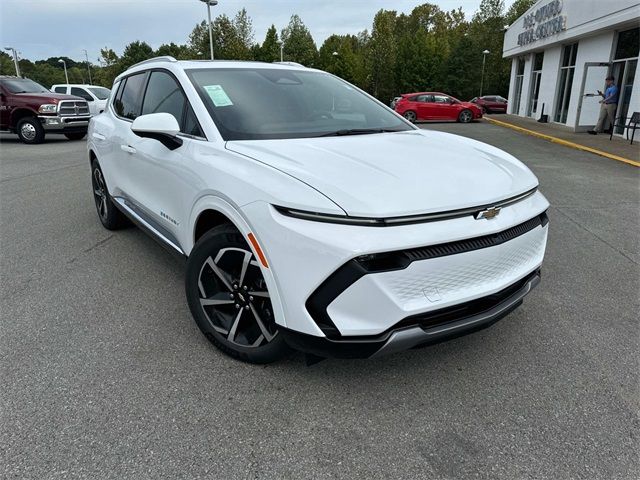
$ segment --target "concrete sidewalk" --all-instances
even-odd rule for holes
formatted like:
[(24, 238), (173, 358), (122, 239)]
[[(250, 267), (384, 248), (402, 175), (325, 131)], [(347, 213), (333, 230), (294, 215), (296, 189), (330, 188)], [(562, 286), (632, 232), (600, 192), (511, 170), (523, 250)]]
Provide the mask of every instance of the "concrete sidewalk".
[(640, 131), (637, 131), (633, 146), (623, 137), (614, 135), (611, 141), (608, 134), (589, 135), (587, 132), (577, 133), (568, 127), (552, 123), (539, 123), (534, 119), (507, 114), (499, 115), (493, 115), (485, 115), (485, 119), (490, 122), (507, 127), (527, 130), (534, 135), (544, 137), (551, 141), (555, 141), (569, 147), (585, 150), (611, 158), (640, 166)]

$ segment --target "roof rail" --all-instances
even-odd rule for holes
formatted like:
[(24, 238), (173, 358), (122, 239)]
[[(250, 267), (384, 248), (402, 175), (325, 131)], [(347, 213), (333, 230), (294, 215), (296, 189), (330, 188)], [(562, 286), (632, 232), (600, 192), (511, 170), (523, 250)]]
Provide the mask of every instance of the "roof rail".
[(283, 65), (294, 66), (298, 67), (307, 68), (302, 64), (296, 62), (286, 61), (279, 62), (281, 61), (277, 61), (271, 63), (275, 64)]
[(170, 56), (160, 56), (142, 61), (135, 64), (128, 68), (133, 68), (144, 64), (158, 62), (166, 61), (171, 62), (177, 62), (177, 61), (174, 57)]

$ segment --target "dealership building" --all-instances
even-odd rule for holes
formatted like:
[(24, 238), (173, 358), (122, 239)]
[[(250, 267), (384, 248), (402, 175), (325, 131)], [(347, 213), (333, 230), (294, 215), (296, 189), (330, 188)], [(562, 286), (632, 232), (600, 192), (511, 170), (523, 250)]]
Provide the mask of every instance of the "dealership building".
[[(592, 129), (598, 120), (601, 97), (596, 94), (598, 90), (605, 91), (605, 78), (612, 74), (619, 89), (619, 98), (616, 116), (631, 116), (632, 112), (640, 111), (640, 96), (638, 62), (639, 48), (640, 0), (539, 0), (506, 30), (504, 43), (503, 56), (512, 60), (509, 96), (509, 113), (539, 120), (544, 114), (548, 121), (567, 126), (578, 132)], [(625, 133), (621, 127), (614, 132), (619, 135)]]

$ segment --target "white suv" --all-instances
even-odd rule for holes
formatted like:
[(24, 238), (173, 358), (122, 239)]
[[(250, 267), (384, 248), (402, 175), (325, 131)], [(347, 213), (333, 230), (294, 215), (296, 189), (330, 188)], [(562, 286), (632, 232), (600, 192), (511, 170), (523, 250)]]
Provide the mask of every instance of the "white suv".
[(223, 351), (245, 361), (261, 363), (277, 360), (291, 348), (307, 352), (309, 360), (327, 357), (370, 357), (432, 343), (487, 327), (514, 309), (538, 282), (547, 239), (547, 201), (537, 189), (538, 181), (528, 168), (507, 153), (486, 144), (449, 134), (420, 130), (359, 89), (330, 74), (300, 66), (228, 61), (178, 61), (164, 56), (135, 65), (117, 78), (105, 113), (91, 120), (88, 141), (95, 201), (101, 223), (112, 230), (132, 220), (173, 251), (186, 258), (186, 295), (192, 314), (203, 333)]

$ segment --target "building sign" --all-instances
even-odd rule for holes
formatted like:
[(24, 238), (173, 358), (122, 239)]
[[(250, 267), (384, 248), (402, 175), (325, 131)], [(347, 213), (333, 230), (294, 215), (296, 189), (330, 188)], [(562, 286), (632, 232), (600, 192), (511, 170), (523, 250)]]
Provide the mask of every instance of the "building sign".
[(553, 0), (527, 15), (523, 19), (523, 28), (526, 30), (518, 35), (518, 45), (522, 46), (530, 44), (540, 39), (546, 38), (566, 30), (566, 16), (561, 14), (563, 5), (562, 0)]

